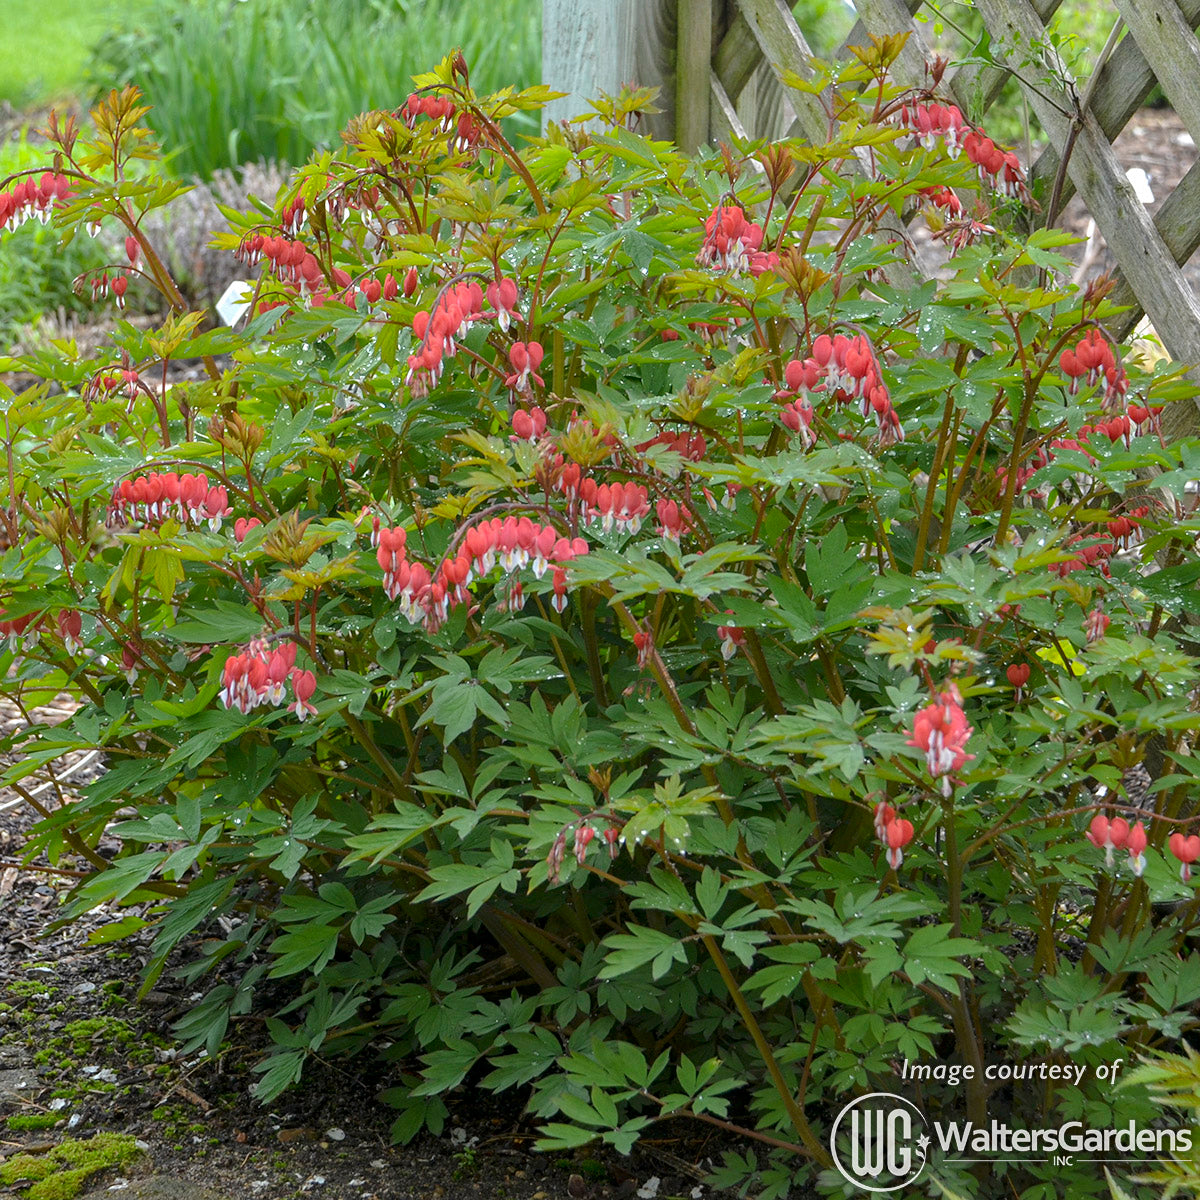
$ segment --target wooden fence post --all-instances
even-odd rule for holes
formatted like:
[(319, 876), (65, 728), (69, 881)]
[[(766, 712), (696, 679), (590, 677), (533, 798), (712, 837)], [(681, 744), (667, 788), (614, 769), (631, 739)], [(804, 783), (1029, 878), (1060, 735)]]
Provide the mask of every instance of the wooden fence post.
[(675, 139), (680, 149), (687, 154), (694, 154), (708, 141), (713, 47), (713, 0), (678, 0), (678, 49), (676, 67), (675, 108)]
[(543, 0), (542, 79), (547, 86), (569, 94), (544, 109), (544, 120), (557, 121), (589, 112), (588, 102), (603, 92), (616, 95), (624, 84), (662, 88), (656, 105), (664, 111), (649, 118), (641, 128), (658, 139), (675, 137), (675, 67), (678, 0)]

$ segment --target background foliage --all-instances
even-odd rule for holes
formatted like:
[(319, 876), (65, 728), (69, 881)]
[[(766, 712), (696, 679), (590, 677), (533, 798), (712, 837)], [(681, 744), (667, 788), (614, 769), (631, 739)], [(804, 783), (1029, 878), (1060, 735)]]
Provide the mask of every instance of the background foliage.
[[(540, 76), (540, 5), (532, 0), (499, 0), (488, 4), (485, 21), (478, 6), (443, 0), (329, 0), (297, 6), (284, 0), (193, 0), (151, 7), (134, 26), (107, 34), (94, 51), (90, 72), (101, 85), (132, 83), (154, 99), (153, 129), (172, 150), (172, 169), (182, 177), (208, 177), (218, 169), (265, 161), (301, 164), (318, 145), (328, 146), (336, 130), (358, 112), (400, 103), (408, 77), (423, 63), (437, 60), (450, 46), (461, 46), (472, 66), (476, 84), (485, 93), (506, 84), (532, 85)], [(515, 118), (511, 134), (533, 133), (532, 120)]]

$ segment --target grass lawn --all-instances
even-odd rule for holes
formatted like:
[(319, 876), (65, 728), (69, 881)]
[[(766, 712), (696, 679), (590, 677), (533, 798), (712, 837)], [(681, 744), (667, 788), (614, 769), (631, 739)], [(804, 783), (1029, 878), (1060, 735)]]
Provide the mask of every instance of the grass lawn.
[(121, 25), (131, 11), (130, 4), (121, 0), (5, 0), (0, 46), (0, 100), (8, 100), (17, 108), (29, 107), (69, 97), (79, 89), (90, 49), (102, 34)]

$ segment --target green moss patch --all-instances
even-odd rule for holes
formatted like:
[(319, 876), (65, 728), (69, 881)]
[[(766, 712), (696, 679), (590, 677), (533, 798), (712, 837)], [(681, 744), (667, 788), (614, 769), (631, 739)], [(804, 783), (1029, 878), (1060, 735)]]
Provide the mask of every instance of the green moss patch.
[(103, 1170), (124, 1167), (140, 1154), (133, 1136), (112, 1133), (100, 1133), (87, 1140), (67, 1139), (45, 1154), (17, 1154), (0, 1165), (0, 1184), (11, 1186), (27, 1186), (26, 1200), (73, 1200), (92, 1176)]
[(43, 1130), (51, 1128), (62, 1120), (62, 1116), (56, 1113), (27, 1113), (25, 1114), (15, 1114), (6, 1118), (6, 1125), (9, 1130), (14, 1132)]
[(31, 998), (42, 995), (48, 995), (52, 990), (52, 981), (42, 980), (17, 980), (7, 984), (7, 990), (11, 995), (23, 998)]

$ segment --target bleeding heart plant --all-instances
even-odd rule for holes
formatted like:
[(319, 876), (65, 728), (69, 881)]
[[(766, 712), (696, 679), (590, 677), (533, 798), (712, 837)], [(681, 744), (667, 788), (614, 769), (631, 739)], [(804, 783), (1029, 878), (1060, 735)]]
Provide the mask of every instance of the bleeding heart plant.
[[(96, 222), (125, 238), (127, 265), (161, 290), (167, 314), (154, 330), (121, 324), (107, 345), (4, 361), (44, 383), (4, 397), (9, 465), (0, 613), (2, 690), (25, 707), (69, 687), (82, 705), (71, 720), (7, 739), (27, 755), (3, 775), (43, 816), (32, 848), (81, 873), (66, 915), (113, 903), (137, 910), (105, 933), (148, 940), (147, 987), (167, 968), (209, 989), (177, 1028), (185, 1049), (221, 1054), (232, 1013), (270, 1013), (257, 1093), (270, 1101), (299, 1079), (312, 1055), (382, 1055), (399, 1139), (441, 1128), (459, 1084), (516, 1092), (555, 1152), (600, 1139), (622, 1152), (665, 1117), (692, 1118), (758, 1145), (714, 1170), (713, 1185), (839, 1195), (828, 1137), (849, 1095), (894, 1087), (895, 1063), (938, 1058), (980, 1064), (1039, 1055), (1096, 1067), (1195, 1027), (1200, 968), (1192, 950), (1197, 666), (1186, 631), (1200, 609), (1193, 571), (1195, 442), (1164, 443), (1157, 414), (1189, 390), (1170, 366), (1147, 377), (1107, 334), (1106, 286), (1073, 289), (1058, 230), (1009, 235), (991, 206), (1029, 198), (1020, 163), (934, 90), (902, 90), (888, 73), (902, 40), (879, 43), (816, 81), (838, 87), (840, 124), (829, 143), (736, 144), (692, 161), (629, 130), (650, 96), (632, 91), (516, 150), (498, 121), (547, 100), (544, 88), (479, 98), (452, 55), (397, 110), (371, 112), (218, 241), (258, 272), (246, 321), (210, 331), (182, 301), (141, 220), (178, 191), (148, 147), (137, 93), (113, 93), (94, 112), (94, 134), (54, 122), (55, 171), (3, 182), (0, 225), (42, 216), (67, 235)], [(1024, 1127), (1082, 1119), (1119, 1125), (1154, 1113), (1144, 1092), (1099, 1087), (922, 1088), (923, 1111)], [(39, 764), (82, 746), (104, 750), (108, 772), (55, 811), (20, 781)], [(946, 282), (919, 279), (886, 227), (910, 201), (939, 236)], [(1011, 1172), (1024, 1195), (1091, 1194), (1084, 1169), (1029, 1163)], [(974, 1194), (972, 1177), (939, 1160), (929, 1167), (947, 1194)], [(1031, 259), (1052, 274), (1040, 290), (1020, 282)], [(177, 380), (180, 360), (205, 364), (204, 382)], [(114, 859), (96, 849), (105, 830), (123, 847)]]

